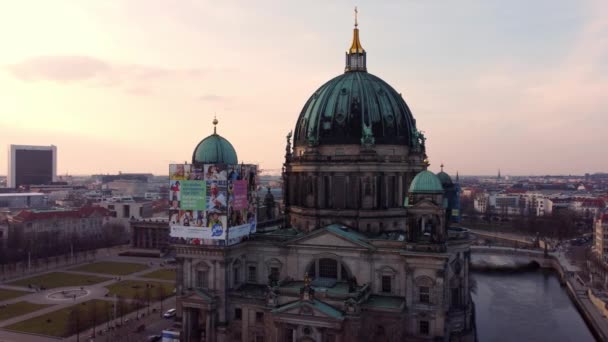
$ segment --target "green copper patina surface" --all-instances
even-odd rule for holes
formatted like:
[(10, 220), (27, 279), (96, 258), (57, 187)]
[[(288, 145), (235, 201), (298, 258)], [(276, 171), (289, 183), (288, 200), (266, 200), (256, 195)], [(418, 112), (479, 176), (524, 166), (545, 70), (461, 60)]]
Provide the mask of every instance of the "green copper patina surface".
[(238, 158), (235, 149), (229, 141), (219, 135), (214, 133), (204, 139), (198, 144), (193, 153), (192, 160), (192, 164), (203, 164), (205, 163), (210, 164), (214, 163), (233, 164), (238, 164)]
[(437, 176), (444, 187), (447, 186), (451, 186), (453, 183), (451, 178), (446, 172), (442, 171), (437, 174)]
[(295, 146), (333, 144), (392, 144), (412, 146), (417, 142), (415, 119), (401, 95), (388, 84), (381, 79), (364, 71), (351, 71), (338, 76), (324, 84), (312, 95), (303, 108), (297, 122), (294, 141)]
[(444, 191), (440, 179), (433, 173), (427, 170), (424, 170), (417, 174), (412, 181), (409, 190), (410, 193), (443, 193)]

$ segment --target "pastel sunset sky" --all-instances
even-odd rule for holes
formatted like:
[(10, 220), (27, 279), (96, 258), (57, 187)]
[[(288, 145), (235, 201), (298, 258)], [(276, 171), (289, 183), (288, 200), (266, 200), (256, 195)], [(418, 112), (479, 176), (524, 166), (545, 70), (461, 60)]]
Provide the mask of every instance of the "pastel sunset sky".
[(353, 6), (358, 5), (362, 45), (368, 53), (368, 70), (401, 92), (426, 136), (431, 169), (437, 171), (442, 161), (450, 174), (495, 174), (500, 167), (503, 174), (576, 174), (608, 170), (608, 0), (466, 0), (306, 1), (72, 0), (0, 0), (0, 174), (6, 174), (8, 144), (57, 145), (59, 174), (138, 172), (168, 173), (168, 163), (189, 161), (195, 145), (213, 131), (211, 123), (215, 112), (219, 120), (218, 133), (230, 140), (242, 161), (258, 163), (265, 169), (281, 169), (287, 133), (294, 127), (302, 106), (311, 94), (326, 81), (344, 71), (344, 51), (350, 46), (353, 24)]

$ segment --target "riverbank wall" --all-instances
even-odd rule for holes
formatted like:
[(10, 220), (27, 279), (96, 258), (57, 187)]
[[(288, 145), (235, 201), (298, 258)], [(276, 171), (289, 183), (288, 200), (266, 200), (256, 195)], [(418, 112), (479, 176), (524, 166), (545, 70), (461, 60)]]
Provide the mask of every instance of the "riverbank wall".
[(476, 269), (483, 272), (488, 271), (500, 272), (529, 271), (532, 265), (536, 264), (541, 268), (551, 270), (558, 274), (560, 282), (566, 289), (566, 291), (594, 336), (599, 341), (608, 341), (608, 320), (598, 309), (592, 301), (588, 294), (588, 289), (585, 283), (577, 276), (575, 267), (569, 264), (568, 260), (562, 260), (563, 256), (553, 253), (549, 253), (545, 255), (543, 251), (533, 250), (525, 250), (509, 248), (491, 247), (482, 247), (476, 246), (471, 248), (473, 255), (477, 254), (482, 255), (486, 254), (510, 256), (520, 258), (525, 257), (527, 261), (516, 263), (510, 266), (496, 265), (493, 268), (484, 262), (476, 265), (471, 265), (472, 269)]

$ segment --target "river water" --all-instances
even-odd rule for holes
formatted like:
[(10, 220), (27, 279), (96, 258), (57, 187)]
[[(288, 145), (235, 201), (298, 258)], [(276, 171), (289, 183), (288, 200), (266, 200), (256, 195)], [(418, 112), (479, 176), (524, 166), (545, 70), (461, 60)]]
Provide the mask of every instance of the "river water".
[(505, 274), (485, 273), (473, 272), (477, 285), (477, 289), (473, 296), (476, 308), (476, 319), (479, 342), (522, 341), (530, 342), (535, 341), (569, 341), (576, 342), (595, 341), (594, 337), (563, 287), (559, 283), (558, 277), (550, 271), (539, 271)]

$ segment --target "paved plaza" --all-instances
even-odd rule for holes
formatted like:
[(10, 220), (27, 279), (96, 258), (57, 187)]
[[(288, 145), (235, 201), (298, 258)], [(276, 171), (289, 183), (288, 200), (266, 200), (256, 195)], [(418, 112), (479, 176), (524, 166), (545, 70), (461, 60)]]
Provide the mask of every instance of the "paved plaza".
[[(27, 275), (0, 283), (0, 290), (11, 290), (24, 291), (23, 295), (0, 301), (0, 320), (2, 316), (2, 310), (10, 310), (24, 302), (34, 304), (27, 307), (41, 309), (35, 311), (17, 315), (0, 321), (0, 342), (35, 342), (65, 340), (76, 340), (76, 336), (65, 338), (22, 333), (8, 329), (8, 327), (21, 322), (95, 299), (116, 303), (117, 299), (109, 294), (109, 287), (116, 287), (118, 283), (129, 284), (135, 282), (165, 284), (165, 288), (172, 288), (175, 280), (168, 280), (166, 276), (157, 278), (143, 277), (152, 272), (163, 274), (162, 269), (171, 269), (171, 267), (163, 264), (161, 259), (157, 258), (126, 257), (118, 255), (119, 249), (109, 251), (103, 255), (97, 255), (96, 260), (90, 264), (102, 264), (92, 265), (91, 269), (99, 269), (106, 264), (112, 267), (138, 269), (140, 270), (126, 275), (122, 270), (116, 270), (117, 276), (106, 270), (99, 272), (89, 272), (76, 269), (87, 269), (86, 264), (68, 266), (62, 269), (41, 273)], [(137, 312), (133, 311), (123, 316), (123, 324), (121, 328), (109, 329), (112, 325), (105, 322), (98, 325), (96, 331), (102, 331), (104, 335), (98, 337), (94, 340), (105, 341), (109, 338), (108, 334), (112, 335), (112, 341), (139, 341), (147, 335), (156, 334), (161, 330), (170, 326), (172, 321), (161, 319), (160, 302), (152, 302), (149, 309), (145, 307), (139, 310), (139, 314), (146, 313), (145, 319), (136, 317)], [(52, 278), (66, 278), (70, 277), (75, 279), (91, 277), (103, 277), (103, 281), (91, 284), (51, 288), (47, 289), (41, 284), (30, 284), (28, 279), (54, 279)], [(163, 311), (175, 306), (175, 300), (172, 291), (165, 294), (171, 297), (163, 301)], [(80, 333), (80, 341), (90, 341), (92, 327)], [(145, 324), (146, 329), (138, 334), (134, 333), (135, 328)], [(121, 321), (116, 318), (113, 322)], [(126, 263), (124, 265), (112, 263)], [(132, 301), (127, 298), (126, 302)], [(16, 283), (24, 285), (13, 285)]]

